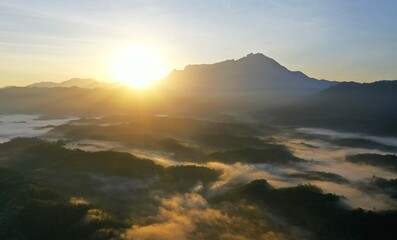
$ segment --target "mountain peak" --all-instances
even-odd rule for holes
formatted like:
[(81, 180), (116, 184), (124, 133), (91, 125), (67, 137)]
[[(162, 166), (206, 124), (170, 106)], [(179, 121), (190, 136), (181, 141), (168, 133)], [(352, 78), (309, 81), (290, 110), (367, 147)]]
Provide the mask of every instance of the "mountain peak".
[(228, 60), (212, 64), (188, 65), (184, 70), (172, 72), (164, 83), (170, 88), (177, 91), (188, 92), (211, 93), (215, 94), (226, 93), (255, 93), (260, 92), (273, 95), (277, 93), (288, 95), (301, 95), (322, 90), (335, 84), (330, 82), (317, 80), (309, 77), (303, 73), (291, 71), (286, 68), (273, 59), (268, 57), (261, 53), (251, 53), (237, 60)]
[(245, 58), (264, 58), (262, 57), (266, 58), (270, 58), (268, 57), (262, 53), (250, 53), (248, 54), (247, 54)]
[(278, 68), (282, 70), (287, 70), (287, 68), (286, 68), (273, 59), (261, 53), (250, 53), (244, 57), (237, 60), (236, 61), (236, 62), (244, 64), (252, 65), (255, 67), (257, 67), (259, 65), (266, 68)]
[(275, 60), (267, 56), (262, 53), (250, 53), (248, 54), (244, 57), (239, 59), (239, 60), (244, 59), (262, 60), (268, 60), (275, 61)]

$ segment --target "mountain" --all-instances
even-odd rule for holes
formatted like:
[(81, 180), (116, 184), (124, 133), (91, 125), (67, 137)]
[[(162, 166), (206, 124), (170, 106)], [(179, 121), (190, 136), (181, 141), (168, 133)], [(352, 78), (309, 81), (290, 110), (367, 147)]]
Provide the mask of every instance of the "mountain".
[(120, 87), (123, 85), (120, 83), (110, 83), (100, 82), (94, 79), (90, 79), (72, 78), (72, 79), (58, 83), (50, 82), (44, 82), (36, 83), (26, 86), (27, 87), (45, 88), (64, 87), (72, 87), (87, 88), (91, 89), (92, 88), (109, 88)]
[[(183, 70), (175, 70), (155, 88), (145, 92), (145, 104), (155, 111), (166, 114), (172, 112), (195, 115), (226, 114), (259, 112), (260, 119), (273, 120), (279, 123), (292, 124), (303, 126), (336, 127), (351, 131), (355, 128), (374, 129), (375, 124), (385, 134), (387, 126), (395, 126), (397, 130), (397, 81), (380, 81), (372, 83), (365, 83), (345, 82), (339, 83), (311, 78), (299, 71), (291, 71), (274, 60), (262, 54), (250, 54), (238, 60), (229, 60), (213, 64), (189, 65)], [(65, 113), (82, 112), (103, 114), (109, 111), (119, 113), (132, 111), (143, 103), (140, 97), (141, 93), (128, 88), (114, 88), (112, 83), (101, 83), (91, 79), (79, 79), (75, 78), (61, 83), (44, 83), (34, 84), (24, 88), (8, 88), (0, 90), (0, 112), (16, 112), (33, 111), (43, 113), (48, 112)]]
[(322, 127), (335, 128), (346, 131), (365, 132), (373, 134), (388, 135), (397, 135), (397, 80), (393, 81), (380, 81), (369, 83), (343, 82), (322, 91), (289, 106), (262, 112), (263, 116), (267, 116), (271, 115), (277, 119), (276, 121), (303, 126)]
[(274, 60), (260, 53), (254, 54), (251, 53), (241, 59), (235, 60), (229, 60), (213, 64), (190, 65), (186, 66), (184, 70), (175, 70), (162, 82), (167, 89), (177, 92), (182, 92), (190, 94), (220, 95), (221, 94), (246, 94), (250, 95), (261, 94), (266, 94), (270, 96), (298, 96), (310, 94), (323, 90), (337, 83), (334, 82), (312, 78), (299, 71), (291, 71)]

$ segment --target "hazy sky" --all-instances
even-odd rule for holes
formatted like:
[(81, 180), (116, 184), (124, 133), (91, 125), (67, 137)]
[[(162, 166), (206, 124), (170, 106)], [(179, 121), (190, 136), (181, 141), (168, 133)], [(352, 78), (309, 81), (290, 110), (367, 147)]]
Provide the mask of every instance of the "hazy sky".
[(300, 70), (313, 77), (334, 80), (372, 81), (382, 79), (397, 79), (397, 1), (347, 1), (343, 0), (315, 1), (217, 0), (169, 0), (35, 0), (0, 0), (0, 85), (20, 85), (40, 81), (60, 81), (75, 77), (89, 77), (101, 80), (109, 80), (109, 61), (123, 48), (131, 44), (144, 42), (154, 47), (167, 62), (169, 68), (183, 68), (186, 64), (201, 63), (211, 63), (228, 59), (236, 59), (244, 56), (251, 52), (262, 52), (292, 70)]

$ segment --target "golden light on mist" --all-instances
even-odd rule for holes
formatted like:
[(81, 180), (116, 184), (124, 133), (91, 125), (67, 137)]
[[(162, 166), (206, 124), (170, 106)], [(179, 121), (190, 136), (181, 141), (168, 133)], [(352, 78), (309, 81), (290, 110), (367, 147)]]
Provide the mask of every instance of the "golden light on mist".
[(158, 53), (152, 47), (145, 45), (134, 45), (123, 50), (111, 61), (110, 66), (110, 72), (113, 79), (117, 81), (121, 81), (135, 88), (143, 89), (151, 87), (155, 81), (166, 76), (167, 70), (165, 63)]

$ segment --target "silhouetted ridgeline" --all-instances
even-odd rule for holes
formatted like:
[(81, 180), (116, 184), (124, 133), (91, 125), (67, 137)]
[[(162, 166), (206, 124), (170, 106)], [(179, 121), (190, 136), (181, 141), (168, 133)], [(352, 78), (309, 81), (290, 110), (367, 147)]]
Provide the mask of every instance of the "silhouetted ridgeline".
[(264, 163), (278, 165), (284, 165), (302, 162), (306, 161), (294, 156), (290, 151), (283, 146), (279, 145), (274, 145), (262, 149), (250, 148), (245, 148), (234, 150), (227, 151), (215, 152), (207, 156), (208, 161), (218, 161), (226, 163), (246, 162), (249, 163)]
[(343, 184), (344, 183), (348, 183), (349, 181), (345, 178), (337, 174), (328, 172), (312, 171), (308, 171), (310, 172), (298, 173), (293, 173), (288, 175), (289, 177), (296, 178), (300, 178), (310, 180), (327, 181), (339, 183)]
[[(278, 124), (305, 126), (325, 127), (344, 130), (386, 135), (397, 135), (397, 81), (380, 81), (372, 83), (361, 83), (347, 82), (339, 83), (311, 78), (302, 73), (289, 70), (272, 59), (261, 54), (250, 54), (245, 57), (237, 60), (229, 60), (213, 64), (191, 65), (180, 71), (175, 71), (162, 81), (152, 90), (147, 91), (143, 94), (126, 87), (105, 87), (92, 89), (73, 87), (78, 79), (73, 79), (63, 84), (40, 84), (32, 86), (48, 86), (44, 87), (8, 88), (0, 89), (0, 113), (29, 113), (71, 115), (109, 114), (114, 113), (154, 113), (187, 115), (199, 117), (224, 114), (230, 112), (247, 114), (263, 110), (260, 114), (255, 114), (259, 120), (271, 120)], [(84, 86), (96, 83), (89, 79), (82, 82)]]
[(13, 87), (0, 89), (0, 112), (77, 114), (108, 113), (132, 113), (130, 111), (169, 112), (202, 113), (218, 112), (225, 110), (256, 110), (266, 107), (285, 104), (335, 85), (335, 82), (314, 79), (307, 76), (303, 72), (289, 70), (272, 59), (261, 54), (250, 54), (245, 57), (237, 60), (229, 60), (213, 64), (191, 65), (180, 71), (176, 70), (160, 82), (153, 91), (147, 91), (142, 95), (126, 87), (121, 87), (117, 84), (101, 83), (91, 79), (73, 79), (60, 83), (54, 83), (48, 82), (33, 84), (25, 88), (19, 88)]
[(360, 186), (363, 189), (368, 192), (381, 193), (389, 195), (392, 198), (397, 199), (397, 178), (395, 179), (385, 179), (380, 177), (374, 176), (368, 180), (361, 183)]
[(381, 167), (397, 172), (397, 156), (395, 155), (385, 155), (377, 154), (365, 153), (361, 153), (363, 154), (350, 155), (346, 157), (346, 160), (352, 162), (360, 164), (365, 164), (377, 166)]
[(274, 60), (260, 53), (254, 54), (251, 53), (241, 59), (235, 60), (229, 60), (212, 64), (189, 65), (183, 70), (175, 70), (166, 78), (161, 83), (161, 90), (171, 93), (208, 98), (219, 108), (248, 111), (246, 110), (257, 110), (264, 107), (279, 106), (296, 101), (296, 100), (325, 89), (336, 84), (334, 82), (312, 78), (299, 71), (291, 71)]
[(276, 122), (281, 122), (285, 124), (292, 124), (300, 126), (325, 127), (347, 131), (364, 132), (373, 134), (392, 135), (397, 135), (397, 81), (380, 81), (372, 83), (356, 83), (352, 82), (340, 83), (308, 98), (304, 100), (283, 108), (276, 108), (271, 111), (263, 113), (263, 117), (271, 115), (276, 117)]
[(235, 60), (229, 60), (213, 64), (189, 65), (183, 70), (176, 70), (169, 75), (163, 82), (167, 87), (172, 90), (190, 94), (200, 93), (205, 95), (209, 94), (222, 95), (228, 93), (268, 94), (275, 96), (282, 95), (291, 97), (314, 93), (336, 84), (333, 82), (311, 78), (299, 71), (291, 71), (274, 60), (260, 53), (254, 54), (251, 53), (241, 59)]
[(312, 133), (296, 132), (298, 133), (294, 133), (295, 136), (310, 140), (316, 139), (320, 139), (333, 145), (341, 147), (345, 147), (361, 149), (370, 149), (389, 152), (397, 152), (397, 148), (396, 146), (392, 146), (384, 143), (377, 142), (373, 140), (368, 139), (364, 137), (362, 138), (358, 137), (337, 137), (337, 138), (319, 133), (318, 134)]
[(123, 84), (119, 83), (110, 83), (100, 82), (94, 79), (88, 79), (72, 78), (72, 79), (58, 83), (50, 82), (43, 82), (31, 84), (25, 87), (40, 88), (45, 88), (66, 87), (75, 87), (92, 89), (97, 88), (115, 88), (123, 86)]

